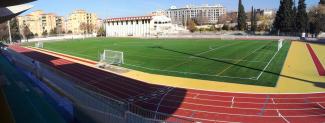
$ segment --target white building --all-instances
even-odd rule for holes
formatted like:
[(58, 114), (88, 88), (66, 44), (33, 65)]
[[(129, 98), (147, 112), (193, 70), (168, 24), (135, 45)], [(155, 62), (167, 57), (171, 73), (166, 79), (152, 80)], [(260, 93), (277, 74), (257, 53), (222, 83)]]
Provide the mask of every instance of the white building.
[(190, 19), (194, 19), (198, 21), (199, 23), (204, 24), (214, 24), (218, 22), (221, 15), (225, 14), (226, 13), (226, 9), (221, 5), (220, 4), (218, 5), (209, 6), (211, 5), (196, 6), (188, 5), (187, 6), (182, 8), (178, 8), (175, 6), (173, 6), (169, 9), (165, 11), (166, 16), (172, 19), (172, 23), (180, 25), (186, 25), (186, 22)]
[(137, 17), (133, 17), (113, 18), (105, 20), (106, 34), (107, 37), (124, 37), (128, 36), (141, 37), (145, 37), (159, 35), (170, 33), (177, 33), (179, 30), (179, 28), (171, 23), (171, 19), (165, 16), (141, 16)]

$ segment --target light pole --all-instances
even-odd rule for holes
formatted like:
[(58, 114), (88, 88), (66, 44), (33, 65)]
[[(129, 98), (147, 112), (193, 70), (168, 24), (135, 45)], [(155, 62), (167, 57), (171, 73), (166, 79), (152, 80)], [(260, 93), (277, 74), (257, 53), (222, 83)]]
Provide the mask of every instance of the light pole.
[(11, 33), (10, 20), (6, 23), (8, 24), (8, 28), (9, 38), (9, 44), (11, 44), (12, 40)]

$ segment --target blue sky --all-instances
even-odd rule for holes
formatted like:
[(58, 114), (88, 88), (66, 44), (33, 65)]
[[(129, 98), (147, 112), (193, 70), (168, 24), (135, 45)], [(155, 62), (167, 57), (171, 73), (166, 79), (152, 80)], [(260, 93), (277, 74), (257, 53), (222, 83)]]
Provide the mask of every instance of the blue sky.
[[(40, 0), (30, 3), (30, 4), (35, 6), (33, 8), (25, 13), (26, 14), (36, 10), (43, 10), (48, 13), (52, 12), (62, 16), (66, 16), (74, 10), (77, 9), (84, 9), (90, 12), (94, 12), (101, 18), (113, 17), (134, 16), (138, 16), (145, 15), (149, 13), (158, 9), (166, 9), (173, 5), (178, 7), (182, 7), (188, 4), (202, 5), (203, 4), (221, 4), (225, 6), (229, 10), (237, 10), (237, 4), (238, 0)], [(248, 10), (253, 4), (257, 8), (271, 8), (269, 9), (277, 8), (279, 4), (279, 0), (243, 0), (246, 9)], [(319, 0), (306, 0), (307, 5), (309, 6), (317, 4)]]

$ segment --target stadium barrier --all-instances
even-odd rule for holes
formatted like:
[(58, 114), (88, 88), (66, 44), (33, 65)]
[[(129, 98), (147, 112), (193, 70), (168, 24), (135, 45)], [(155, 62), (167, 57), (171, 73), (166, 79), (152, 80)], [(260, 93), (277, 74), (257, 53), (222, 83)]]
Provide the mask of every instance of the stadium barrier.
[(30, 71), (30, 73), (50, 87), (57, 93), (66, 97), (73, 102), (73, 114), (75, 118), (78, 122), (85, 123), (89, 122), (108, 123), (112, 121), (119, 123), (162, 123), (160, 122), (169, 123), (189, 123), (193, 122), (193, 121), (173, 116), (169, 114), (160, 113), (145, 109), (141, 107), (128, 102), (113, 95), (97, 88), (89, 84), (87, 84), (76, 78), (66, 74), (62, 72), (57, 69), (50, 67), (46, 64), (40, 63), (22, 54), (17, 53), (11, 49), (3, 50), (6, 54), (8, 59), (14, 64), (18, 67), (26, 71)]

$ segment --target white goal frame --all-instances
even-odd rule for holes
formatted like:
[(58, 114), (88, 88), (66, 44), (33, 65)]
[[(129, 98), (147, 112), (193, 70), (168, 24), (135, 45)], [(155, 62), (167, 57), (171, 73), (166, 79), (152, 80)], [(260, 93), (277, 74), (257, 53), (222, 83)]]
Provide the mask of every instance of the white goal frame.
[(283, 46), (284, 40), (285, 39), (281, 39), (279, 40), (278, 41), (278, 51), (280, 51)]
[(35, 45), (36, 48), (43, 48), (44, 47), (44, 43), (42, 42), (36, 42)]
[(124, 64), (124, 53), (120, 51), (106, 50), (104, 50), (103, 53), (100, 54), (100, 61), (98, 62), (111, 65), (119, 65)]

